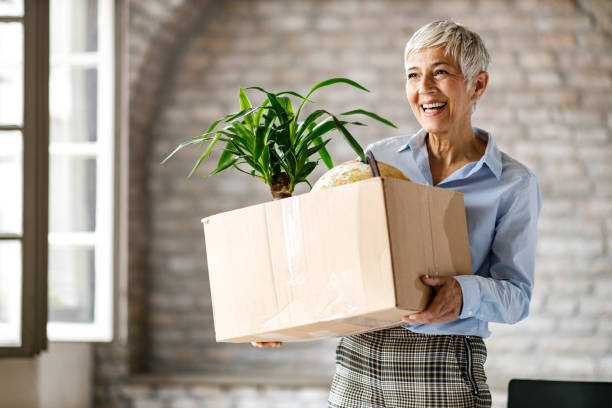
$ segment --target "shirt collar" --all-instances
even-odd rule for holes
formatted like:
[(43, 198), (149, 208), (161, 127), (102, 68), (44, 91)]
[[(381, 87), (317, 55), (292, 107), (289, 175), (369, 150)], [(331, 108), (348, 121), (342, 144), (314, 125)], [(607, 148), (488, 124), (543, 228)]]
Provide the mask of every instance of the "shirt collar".
[(474, 127), (473, 130), (475, 135), (485, 142), (487, 144), (485, 152), (481, 160), (488, 167), (498, 180), (501, 178), (502, 170), (502, 163), (501, 152), (498, 148), (494, 140), (491, 135), (487, 132), (481, 129)]
[(399, 153), (405, 150), (417, 151), (421, 149), (425, 146), (425, 140), (427, 133), (425, 129), (421, 129), (411, 137), (407, 143), (400, 147), (397, 151)]
[[(483, 156), (476, 165), (474, 169), (475, 170), (485, 164), (499, 181), (502, 171), (502, 166), (501, 153), (494, 140), (488, 132), (478, 128), (472, 127), (474, 134), (486, 143), (487, 145)], [(425, 129), (421, 129), (410, 138), (408, 142), (399, 148), (396, 152), (400, 153), (406, 150), (410, 150), (413, 152), (417, 152), (422, 149), (426, 148), (425, 143), (427, 132)]]

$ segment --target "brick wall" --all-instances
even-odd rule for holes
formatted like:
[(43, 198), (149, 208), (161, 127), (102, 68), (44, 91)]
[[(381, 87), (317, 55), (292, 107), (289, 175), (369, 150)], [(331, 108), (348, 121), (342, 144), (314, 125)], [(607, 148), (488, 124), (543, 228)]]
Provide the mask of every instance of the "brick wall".
[[(415, 29), (436, 18), (451, 17), (482, 34), (492, 56), (490, 85), (473, 118), (473, 124), (491, 131), (502, 149), (529, 166), (538, 176), (543, 194), (535, 289), (530, 317), (515, 326), (492, 325), (487, 368), (497, 406), (504, 406), (506, 383), (514, 377), (612, 380), (612, 216), (612, 116), (610, 112), (612, 84), (612, 4), (608, 1), (397, 1), (235, 0), (203, 2), (185, 0), (170, 2), (133, 0), (130, 9), (132, 66), (131, 147), (131, 279), (133, 286), (131, 313), (132, 351), (97, 349), (99, 401), (122, 401), (128, 406), (248, 406), (290, 406), (286, 401), (296, 401), (295, 406), (324, 406), (325, 392), (313, 387), (198, 386), (143, 383), (134, 385), (112, 376), (116, 361), (139, 355), (134, 367), (159, 374), (237, 370), (250, 377), (266, 371), (291, 377), (297, 372), (326, 379), (333, 368), (334, 340), (290, 345), (280, 350), (262, 351), (243, 345), (216, 345), (214, 339), (200, 219), (211, 214), (271, 199), (265, 186), (242, 174), (225, 174), (206, 180), (184, 178), (199, 154), (193, 149), (161, 166), (159, 162), (176, 144), (200, 132), (222, 114), (238, 109), (236, 93), (239, 86), (259, 85), (272, 90), (292, 89), (304, 93), (316, 82), (334, 76), (350, 76), (373, 91), (368, 94), (340, 86), (321, 90), (315, 101), (335, 111), (359, 106), (387, 116), (401, 128), (397, 131), (374, 123), (353, 131), (363, 146), (382, 137), (410, 133), (419, 129), (403, 93), (402, 47)], [(332, 152), (341, 162), (354, 156), (344, 144), (332, 142)], [(215, 159), (203, 164), (201, 175), (213, 167)], [(160, 33), (173, 39), (159, 46)]]

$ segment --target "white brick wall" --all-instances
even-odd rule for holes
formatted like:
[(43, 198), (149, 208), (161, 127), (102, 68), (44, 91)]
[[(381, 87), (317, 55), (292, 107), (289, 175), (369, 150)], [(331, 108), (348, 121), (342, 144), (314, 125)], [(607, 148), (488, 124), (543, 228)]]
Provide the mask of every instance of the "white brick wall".
[[(160, 159), (181, 141), (202, 131), (213, 119), (237, 107), (236, 88), (257, 84), (273, 90), (290, 89), (304, 92), (317, 81), (333, 76), (347, 76), (360, 81), (373, 91), (368, 95), (340, 87), (322, 91), (316, 100), (335, 111), (356, 106), (373, 109), (400, 125), (399, 132), (373, 124), (354, 132), (363, 145), (385, 136), (415, 132), (418, 128), (403, 94), (402, 46), (416, 28), (436, 18), (450, 16), (482, 34), (492, 55), (490, 87), (474, 115), (473, 124), (491, 131), (501, 148), (532, 168), (539, 179), (543, 194), (535, 288), (530, 317), (514, 326), (492, 325), (487, 368), (496, 406), (504, 406), (507, 381), (514, 377), (603, 380), (612, 381), (612, 148), (612, 41), (612, 3), (605, 0), (520, 0), (409, 1), (391, 0), (225, 0), (205, 7), (204, 17), (178, 38), (164, 23), (183, 4), (197, 5), (197, 1), (182, 0), (173, 2), (133, 0), (131, 6), (132, 93), (143, 96), (138, 77), (145, 75), (164, 85), (165, 93), (130, 107), (133, 120), (148, 124), (150, 132), (132, 132), (134, 146), (147, 146), (148, 154), (137, 156), (130, 164), (144, 186), (132, 193), (137, 206), (130, 211), (145, 214), (148, 233), (132, 227), (133, 239), (144, 246), (141, 272), (148, 278), (148, 292), (141, 288), (142, 303), (134, 305), (132, 324), (143, 328), (147, 341), (130, 345), (132, 351), (97, 349), (97, 405), (149, 407), (192, 406), (236, 407), (259, 406), (324, 406), (325, 388), (199, 387), (150, 386), (140, 393), (123, 384), (126, 369), (114, 376), (108, 368), (141, 351), (149, 371), (165, 373), (227, 369), (318, 372), (325, 378), (333, 367), (333, 341), (306, 343), (267, 353), (244, 346), (214, 344), (206, 273), (202, 260), (203, 237), (198, 219), (210, 214), (270, 199), (266, 187), (241, 174), (228, 174), (205, 180), (184, 178), (198, 154), (194, 149), (160, 167)], [(157, 73), (156, 58), (178, 45), (184, 47), (170, 69)], [(354, 156), (339, 142), (330, 147), (341, 162)], [(205, 163), (202, 175), (215, 163)]]

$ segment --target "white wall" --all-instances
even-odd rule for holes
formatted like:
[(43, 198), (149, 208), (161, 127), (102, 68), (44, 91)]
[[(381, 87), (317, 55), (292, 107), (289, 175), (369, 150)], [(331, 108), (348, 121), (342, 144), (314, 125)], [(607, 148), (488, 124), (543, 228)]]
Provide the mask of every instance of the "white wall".
[(38, 376), (39, 358), (34, 358), (30, 359), (0, 359), (0, 408), (33, 408), (37, 407), (38, 399)]
[(93, 361), (91, 345), (86, 343), (50, 343), (48, 351), (35, 358), (5, 359), (0, 359), (0, 408), (87, 408), (92, 406), (92, 383)]

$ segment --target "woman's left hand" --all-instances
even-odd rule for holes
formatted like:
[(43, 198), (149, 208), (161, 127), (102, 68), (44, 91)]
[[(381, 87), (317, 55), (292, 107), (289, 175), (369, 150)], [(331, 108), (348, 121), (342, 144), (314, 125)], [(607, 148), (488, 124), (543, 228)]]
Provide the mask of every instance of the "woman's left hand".
[(435, 293), (433, 299), (424, 311), (402, 317), (404, 321), (412, 323), (421, 323), (425, 324), (436, 323), (442, 323), (456, 320), (459, 316), (462, 306), (462, 291), (458, 281), (451, 277), (432, 277), (425, 275), (421, 277), (423, 283), (434, 288)]

